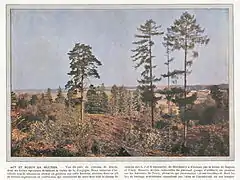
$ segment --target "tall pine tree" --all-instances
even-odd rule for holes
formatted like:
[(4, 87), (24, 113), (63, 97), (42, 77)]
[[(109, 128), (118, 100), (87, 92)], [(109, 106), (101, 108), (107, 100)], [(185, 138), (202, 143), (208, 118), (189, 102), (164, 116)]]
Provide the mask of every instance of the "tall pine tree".
[(92, 51), (92, 47), (88, 45), (77, 43), (76, 43), (73, 49), (68, 53), (70, 62), (70, 67), (71, 71), (67, 74), (70, 76), (70, 80), (67, 83), (65, 87), (66, 89), (70, 89), (77, 90), (80, 92), (80, 104), (81, 102), (80, 109), (80, 116), (81, 122), (83, 119), (83, 104), (84, 84), (85, 84), (87, 79), (90, 78), (100, 78), (100, 76), (97, 70), (98, 66), (100, 66), (103, 64), (93, 55)]
[(154, 88), (156, 87), (154, 83), (155, 83), (161, 80), (161, 78), (157, 78), (153, 73), (153, 69), (157, 66), (153, 64), (153, 60), (154, 56), (152, 54), (152, 48), (154, 44), (153, 37), (155, 36), (159, 36), (163, 34), (164, 33), (158, 30), (162, 27), (156, 25), (156, 22), (151, 19), (147, 20), (142, 26), (141, 24), (139, 28), (136, 29), (141, 33), (139, 35), (135, 35), (135, 37), (138, 40), (132, 43), (137, 46), (136, 49), (135, 49), (131, 51), (135, 54), (132, 57), (133, 61), (137, 63), (135, 67), (136, 68), (143, 67), (144, 69), (142, 73), (141, 74), (141, 80), (138, 80), (139, 86), (142, 92), (142, 98), (146, 105), (151, 108), (151, 117), (152, 127), (154, 127), (154, 115), (155, 101)]
[(168, 29), (169, 39), (170, 45), (173, 50), (182, 50), (184, 54), (184, 66), (183, 70), (179, 71), (178, 75), (182, 75), (184, 77), (183, 90), (183, 96), (179, 98), (178, 98), (177, 102), (183, 107), (181, 107), (183, 116), (182, 118), (184, 123), (184, 135), (183, 144), (186, 148), (187, 143), (186, 138), (187, 140), (187, 129), (189, 120), (186, 117), (186, 113), (188, 110), (188, 105), (192, 105), (194, 100), (196, 99), (196, 95), (195, 93), (192, 97), (186, 96), (188, 95), (187, 82), (187, 77), (191, 72), (190, 68), (193, 63), (193, 61), (197, 56), (198, 58), (198, 52), (196, 51), (196, 47), (200, 45), (204, 45), (208, 44), (209, 40), (208, 36), (204, 34), (205, 29), (201, 28), (199, 24), (197, 24), (195, 16), (188, 13), (189, 12), (184, 12), (180, 17), (180, 18), (174, 21), (173, 25), (169, 28)]
[(174, 58), (170, 56), (172, 50), (171, 47), (172, 44), (170, 42), (170, 38), (168, 34), (166, 34), (164, 38), (163, 46), (166, 48), (166, 55), (167, 59), (165, 63), (164, 63), (167, 67), (167, 72), (166, 74), (162, 74), (163, 79), (164, 78), (167, 78), (167, 89), (165, 89), (163, 94), (165, 94), (167, 100), (168, 108), (168, 113), (171, 114), (172, 114), (171, 109), (170, 103), (171, 101), (171, 93), (169, 93), (171, 82), (172, 79), (174, 78), (175, 74), (174, 72), (171, 72), (170, 64), (174, 59)]

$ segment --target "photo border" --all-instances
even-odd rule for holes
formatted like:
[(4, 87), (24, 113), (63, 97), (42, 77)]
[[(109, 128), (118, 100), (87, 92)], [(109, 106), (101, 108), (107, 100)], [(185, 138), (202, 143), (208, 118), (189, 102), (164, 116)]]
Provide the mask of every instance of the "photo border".
[[(235, 161), (235, 125), (234, 106), (235, 108), (234, 99), (234, 31), (234, 11), (234, 4), (227, 3), (221, 4), (214, 3), (208, 4), (179, 4), (174, 4), (6, 4), (6, 53), (7, 57), (6, 62), (7, 67), (6, 84), (7, 121), (6, 126), (6, 135), (7, 139), (6, 150), (6, 161), (9, 162), (60, 162), (127, 162), (129, 161), (134, 162), (153, 162), (176, 161)], [(11, 69), (12, 64), (11, 45), (11, 10), (15, 9), (30, 10), (54, 10), (58, 9), (67, 10), (74, 10), (82, 9), (89, 10), (93, 9), (94, 10), (99, 9), (103, 10), (116, 9), (215, 9), (217, 8), (228, 8), (229, 12), (228, 49), (228, 71), (229, 93), (229, 139), (230, 137), (229, 143), (230, 153), (228, 157), (211, 156), (207, 156), (201, 157), (202, 156), (188, 157), (120, 157), (11, 157), (11, 117), (10, 113), (11, 97), (12, 78)]]

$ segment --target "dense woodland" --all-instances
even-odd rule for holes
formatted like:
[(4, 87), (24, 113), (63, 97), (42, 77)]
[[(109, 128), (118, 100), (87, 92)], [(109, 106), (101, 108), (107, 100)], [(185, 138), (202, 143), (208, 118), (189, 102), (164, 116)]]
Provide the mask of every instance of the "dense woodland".
[[(89, 80), (96, 78), (101, 80), (101, 73), (97, 68), (105, 65), (93, 54), (91, 45), (76, 43), (69, 53), (69, 80), (63, 90), (60, 86), (56, 94), (49, 88), (43, 93), (32, 94), (11, 92), (12, 156), (145, 156), (229, 156), (229, 89), (220, 85), (207, 86), (204, 91), (194, 90), (188, 83), (188, 78), (191, 74), (191, 67), (199, 55), (196, 49), (205, 48), (210, 40), (205, 33), (205, 29), (198, 24), (195, 16), (185, 12), (165, 30), (152, 19), (144, 21), (137, 29), (139, 33), (134, 35), (132, 54), (131, 59), (135, 64), (135, 69), (142, 69), (137, 88), (129, 88), (123, 85), (113, 85), (109, 90), (102, 84), (89, 84)], [(174, 60), (173, 53), (178, 51), (184, 54), (183, 62), (184, 66), (174, 70), (171, 65)], [(159, 57), (154, 56), (153, 48), (156, 43), (161, 43), (162, 47), (166, 49), (166, 53)], [(166, 72), (155, 72), (155, 63), (162, 59), (162, 65), (166, 67)], [(159, 82), (166, 77), (167, 81), (165, 88), (158, 89)], [(184, 83), (179, 86), (179, 80)]]

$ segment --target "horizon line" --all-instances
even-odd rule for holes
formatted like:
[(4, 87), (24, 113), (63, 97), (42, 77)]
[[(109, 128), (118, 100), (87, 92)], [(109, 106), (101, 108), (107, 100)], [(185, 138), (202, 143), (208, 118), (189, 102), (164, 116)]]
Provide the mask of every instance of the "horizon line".
[[(229, 83), (218, 83), (216, 84), (191, 84), (187, 85), (187, 87), (190, 86), (204, 86), (219, 85), (229, 85)], [(32, 90), (47, 90), (48, 88), (19, 88), (17, 89), (13, 89), (13, 91), (17, 91)], [(129, 87), (133, 88), (134, 86), (134, 88), (138, 86), (139, 85), (129, 85), (125, 86), (124, 84), (120, 84), (106, 85), (103, 83), (105, 86), (105, 88), (109, 88), (113, 86), (113, 85), (120, 86)], [(155, 86), (158, 87), (167, 87), (168, 85), (157, 85), (159, 86)], [(178, 84), (174, 85), (175, 84), (170, 85), (171, 86), (182, 86), (184, 85)], [(56, 90), (60, 87), (55, 87), (57, 88), (50, 88), (52, 90)], [(62, 90), (65, 90), (65, 88), (60, 86)], [(99, 84), (97, 85), (99, 85), (103, 84), (101, 83)], [(91, 85), (90, 83), (89, 85)]]

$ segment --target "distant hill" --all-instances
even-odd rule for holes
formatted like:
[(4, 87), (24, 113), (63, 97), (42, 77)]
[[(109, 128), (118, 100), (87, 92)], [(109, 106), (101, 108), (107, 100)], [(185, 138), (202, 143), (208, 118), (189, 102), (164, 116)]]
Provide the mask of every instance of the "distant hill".
[[(13, 92), (20, 93), (25, 93), (34, 94), (43, 93), (47, 91), (47, 89), (19, 89), (21, 90), (16, 90)], [(190, 90), (198, 90), (196, 91), (201, 90), (208, 89), (213, 85), (190, 85), (186, 87)], [(229, 84), (218, 84), (220, 87), (220, 89), (229, 89)], [(127, 86), (125, 87), (129, 90), (134, 90), (138, 87), (136, 86)], [(110, 91), (112, 87), (110, 86), (106, 86), (106, 91)], [(168, 86), (159, 86), (156, 88), (160, 89), (163, 89)], [(57, 93), (57, 90), (59, 89), (51, 89), (52, 93)], [(183, 87), (179, 85), (175, 86), (173, 87)], [(62, 89), (63, 92), (68, 92), (64, 89)]]
[[(188, 88), (186, 89), (191, 90), (195, 90), (197, 91), (206, 89), (210, 89), (211, 86), (214, 86), (212, 85), (190, 85), (186, 87)], [(221, 89), (229, 89), (229, 84), (217, 84), (220, 88)], [(159, 89), (163, 89), (167, 87), (168, 86), (161, 86), (163, 87), (158, 87)], [(184, 87), (180, 85), (174, 85), (176, 86), (171, 86), (174, 87)]]
[[(197, 90), (210, 89), (210, 87), (213, 85), (194, 85), (186, 87), (190, 90)], [(221, 89), (229, 89), (229, 84), (218, 84), (218, 85), (220, 88)]]
[[(20, 93), (25, 93), (34, 94), (43, 93), (47, 92), (47, 89), (18, 89), (20, 90), (16, 90), (13, 92)], [(56, 93), (57, 91), (57, 89), (51, 89), (52, 94), (53, 93)], [(63, 88), (62, 91), (64, 92)]]

